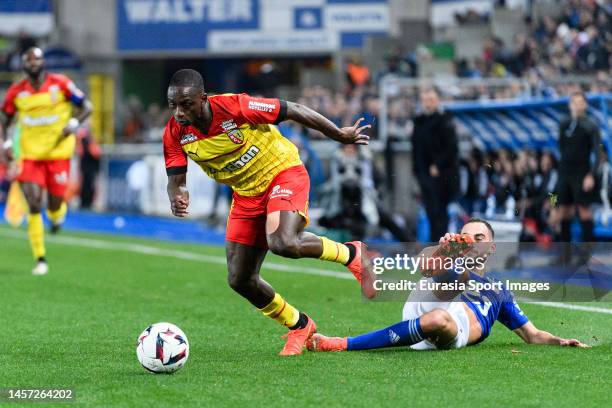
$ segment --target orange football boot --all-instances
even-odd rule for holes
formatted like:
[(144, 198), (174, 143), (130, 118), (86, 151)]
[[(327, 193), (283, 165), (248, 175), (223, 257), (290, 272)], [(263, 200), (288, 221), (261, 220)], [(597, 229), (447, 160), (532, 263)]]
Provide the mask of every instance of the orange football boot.
[(375, 274), (373, 271), (373, 267), (367, 252), (367, 246), (361, 241), (346, 242), (345, 245), (350, 244), (356, 248), (356, 254), (352, 261), (347, 266), (347, 267), (355, 277), (361, 285), (363, 294), (368, 298), (371, 299), (375, 297), (377, 292), (374, 286)]
[(328, 337), (321, 334), (314, 333), (307, 343), (307, 348), (309, 351), (322, 352), (338, 352), (347, 350), (347, 337)]
[(301, 329), (297, 329), (291, 330), (281, 337), (287, 339), (286, 343), (283, 349), (279, 354), (282, 356), (298, 355), (301, 354), (303, 349), (306, 344), (307, 340), (316, 332), (316, 325), (314, 321), (307, 315), (308, 321), (305, 327)]

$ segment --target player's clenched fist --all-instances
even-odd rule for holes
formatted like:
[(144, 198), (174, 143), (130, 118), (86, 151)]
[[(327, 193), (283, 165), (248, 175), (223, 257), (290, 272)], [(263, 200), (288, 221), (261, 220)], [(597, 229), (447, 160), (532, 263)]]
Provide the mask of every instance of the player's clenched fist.
[(179, 192), (175, 194), (171, 197), (171, 209), (174, 216), (180, 217), (184, 217), (188, 215), (187, 209), (189, 205), (189, 193), (185, 188), (181, 188)]

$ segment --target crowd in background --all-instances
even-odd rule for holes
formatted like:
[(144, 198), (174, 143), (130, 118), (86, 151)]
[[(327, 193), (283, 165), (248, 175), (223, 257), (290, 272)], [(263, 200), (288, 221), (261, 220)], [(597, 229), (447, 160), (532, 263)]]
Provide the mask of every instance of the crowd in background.
[[(478, 213), (490, 218), (497, 214), (509, 220), (520, 219), (524, 225), (520, 239), (526, 242), (549, 242), (558, 236), (560, 225), (559, 215), (556, 210), (557, 204), (556, 186), (559, 177), (557, 160), (554, 152), (547, 150), (538, 151), (526, 150), (515, 152), (503, 149), (486, 153), (474, 148), (467, 157), (460, 161), (460, 188), (458, 201), (466, 215)], [(610, 210), (609, 203), (611, 195), (610, 186), (610, 168), (605, 149), (601, 149), (600, 165), (595, 175), (595, 187), (596, 203), (604, 205), (605, 217)]]
[(460, 60), (457, 64), (457, 74), (461, 77), (496, 77), (536, 75), (548, 80), (556, 75), (580, 73), (607, 72), (610, 68), (610, 59), (612, 52), (612, 3), (607, 0), (598, 2), (591, 0), (567, 0), (560, 2), (561, 10), (559, 17), (555, 18), (549, 16), (535, 17), (528, 14), (525, 18), (526, 32), (517, 33), (512, 44), (507, 44), (498, 37), (489, 38), (480, 57), (470, 60)]
[[(320, 86), (304, 87), (301, 94), (296, 101), (318, 111), (339, 126), (351, 126), (357, 118), (364, 117), (366, 123), (373, 126), (369, 133), (373, 138), (377, 138), (379, 129), (380, 99), (378, 88), (371, 83), (348, 90), (335, 90)], [(159, 142), (161, 138), (165, 124), (170, 117), (167, 107), (154, 103), (145, 108), (136, 96), (132, 96), (127, 99), (120, 120), (119, 138), (121, 142), (134, 143)], [(391, 138), (400, 139), (407, 139), (412, 130), (411, 119), (418, 110), (418, 88), (403, 88), (397, 96), (389, 99), (388, 116), (388, 133)], [(483, 85), (452, 86), (441, 91), (442, 102), (449, 102), (459, 100), (504, 100), (528, 97), (529, 91), (516, 82), (508, 86), (490, 87)], [(601, 74), (600, 80), (584, 85), (577, 83), (560, 83), (553, 86), (539, 81), (532, 89), (548, 89), (547, 93), (565, 97), (580, 88), (589, 92), (605, 93), (612, 91), (612, 79)], [(311, 139), (320, 139), (324, 137), (316, 132), (310, 130), (308, 134)]]
[[(515, 35), (513, 43), (507, 44), (499, 38), (491, 37), (486, 41), (480, 56), (475, 59), (455, 59), (455, 75), (460, 78), (505, 78), (509, 83), (490, 87), (483, 83), (443, 86), (441, 97), (443, 101), (464, 100), (488, 100), (566, 96), (577, 89), (577, 83), (583, 91), (597, 93), (610, 92), (612, 88), (610, 77), (612, 50), (612, 0), (564, 0), (559, 3), (562, 9), (558, 17), (532, 17), (528, 11), (525, 17), (526, 30)], [(357, 58), (350, 58), (345, 62), (346, 86), (333, 89), (319, 86), (303, 87), (297, 100), (317, 110), (339, 125), (349, 125), (356, 117), (363, 116), (373, 127), (372, 133), (376, 137), (380, 102), (378, 86), (381, 78), (389, 74), (401, 77), (419, 77), (419, 51), (391, 48), (380, 67), (370, 68)], [(157, 141), (161, 136), (159, 131), (170, 116), (165, 106), (154, 103), (145, 107), (136, 96), (129, 96), (121, 115), (119, 132), (122, 140), (129, 142)], [(389, 113), (393, 134), (410, 134), (409, 118), (415, 113), (418, 89), (404, 88), (392, 99)], [(460, 25), (483, 21), (483, 17), (468, 13), (457, 18)], [(588, 80), (576, 82), (559, 81), (559, 75), (591, 75)], [(270, 86), (270, 96), (274, 96), (274, 87)], [(311, 137), (321, 136), (312, 132)]]

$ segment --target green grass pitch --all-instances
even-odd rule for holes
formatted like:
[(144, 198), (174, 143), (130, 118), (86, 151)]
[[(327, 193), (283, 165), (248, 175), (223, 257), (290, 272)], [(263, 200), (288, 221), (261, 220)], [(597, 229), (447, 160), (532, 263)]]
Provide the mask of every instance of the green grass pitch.
[[(612, 315), (523, 304), (524, 311), (537, 326), (562, 336), (575, 337), (594, 346), (589, 350), (527, 345), (498, 323), (489, 339), (478, 346), (454, 351), (416, 352), (404, 349), (348, 353), (316, 354), (308, 353), (292, 358), (279, 358), (285, 330), (263, 316), (230, 289), (226, 282), (226, 268), (218, 257), (212, 262), (197, 258), (203, 256), (224, 257), (223, 248), (87, 234), (67, 233), (47, 241), (50, 275), (36, 278), (30, 274), (32, 262), (25, 234), (0, 225), (0, 282), (1, 288), (0, 387), (72, 387), (77, 391), (74, 406), (245, 406), (391, 406), (465, 406), (608, 407), (612, 374)], [(334, 335), (353, 335), (397, 322), (401, 316), (402, 303), (365, 303), (361, 299), (356, 281), (267, 269), (264, 263), (262, 275), (294, 305), (314, 317), (321, 332)], [(184, 329), (191, 343), (190, 357), (185, 368), (173, 375), (152, 375), (136, 362), (135, 339), (148, 324), (167, 320)], [(342, 271), (340, 267), (311, 260), (295, 261), (269, 256), (267, 262)], [(179, 259), (175, 252), (197, 254), (193, 259)], [(37, 403), (37, 407), (56, 404)]]

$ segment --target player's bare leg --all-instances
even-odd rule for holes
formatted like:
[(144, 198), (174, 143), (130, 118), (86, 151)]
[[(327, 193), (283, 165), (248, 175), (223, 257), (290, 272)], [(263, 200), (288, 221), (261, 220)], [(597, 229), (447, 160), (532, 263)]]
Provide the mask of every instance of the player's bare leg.
[(450, 348), (458, 332), (458, 326), (447, 311), (440, 309), (435, 309), (415, 319), (403, 321), (383, 329), (353, 337), (329, 337), (316, 333), (312, 337), (307, 343), (307, 348), (312, 351), (351, 351), (403, 346), (408, 346), (419, 343), (426, 339), (441, 349)]
[(43, 191), (42, 187), (36, 184), (27, 182), (20, 184), (29, 207), (28, 224), (28, 235), (32, 251), (36, 264), (32, 272), (35, 275), (44, 275), (48, 273), (48, 266), (45, 259), (44, 228), (41, 211), (42, 205), (42, 197)]
[(266, 232), (269, 249), (275, 254), (289, 258), (315, 258), (345, 264), (361, 284), (363, 292), (368, 298), (373, 298), (376, 294), (373, 283), (375, 279), (371, 263), (367, 254), (365, 244), (355, 241), (343, 244), (334, 242), (325, 237), (321, 237), (305, 231), (306, 221), (304, 217), (296, 211), (276, 211), (268, 214), (266, 222)]
[(48, 194), (47, 216), (51, 223), (51, 228), (50, 233), (55, 234), (60, 231), (61, 226), (64, 222), (67, 211), (67, 205), (63, 197), (50, 194)]
[(228, 283), (231, 288), (247, 300), (254, 306), (260, 309), (264, 307), (271, 302), (275, 294), (274, 289), (264, 280), (260, 277), (259, 272), (266, 255), (267, 250), (257, 248), (234, 242), (226, 242), (226, 251), (228, 270)]
[(294, 355), (301, 354), (307, 339), (317, 330), (314, 322), (305, 314), (300, 312), (290, 304), (265, 281), (261, 277), (259, 272), (267, 251), (266, 250), (228, 241), (226, 245), (228, 270), (228, 282), (231, 288), (245, 298), (265, 315), (271, 318), (289, 329), (287, 342), (280, 355)]

